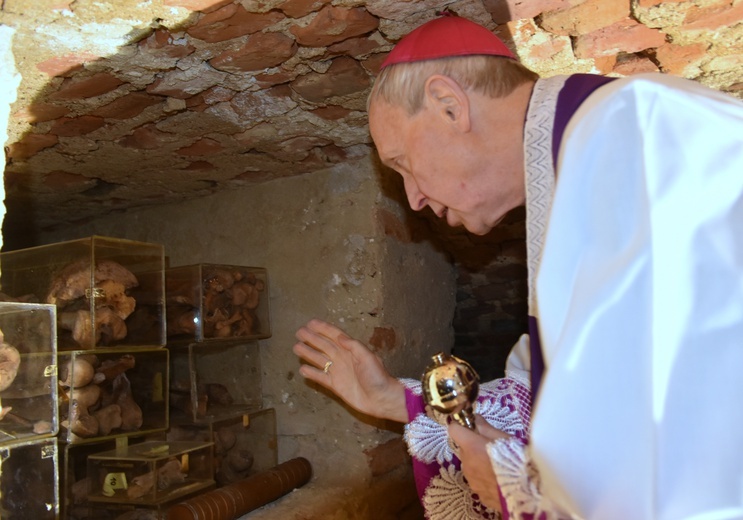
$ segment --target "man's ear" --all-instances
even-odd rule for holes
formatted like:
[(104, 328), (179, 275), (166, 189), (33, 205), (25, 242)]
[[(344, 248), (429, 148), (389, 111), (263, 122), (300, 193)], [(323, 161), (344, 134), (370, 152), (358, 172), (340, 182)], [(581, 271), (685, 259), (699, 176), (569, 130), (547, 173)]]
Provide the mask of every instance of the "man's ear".
[(470, 100), (467, 94), (456, 81), (447, 76), (437, 74), (429, 77), (425, 84), (425, 97), (431, 108), (448, 122), (455, 125), (460, 131), (469, 131), (471, 122), (470, 117)]

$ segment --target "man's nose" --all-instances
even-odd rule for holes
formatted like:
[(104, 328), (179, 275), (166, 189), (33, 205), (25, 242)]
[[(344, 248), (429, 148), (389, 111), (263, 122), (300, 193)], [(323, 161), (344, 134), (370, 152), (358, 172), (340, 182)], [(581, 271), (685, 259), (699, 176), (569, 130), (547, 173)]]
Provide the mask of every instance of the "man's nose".
[(422, 210), (427, 204), (427, 200), (425, 196), (421, 193), (414, 181), (409, 179), (405, 179), (404, 185), (406, 193), (410, 206), (413, 210), (418, 211)]

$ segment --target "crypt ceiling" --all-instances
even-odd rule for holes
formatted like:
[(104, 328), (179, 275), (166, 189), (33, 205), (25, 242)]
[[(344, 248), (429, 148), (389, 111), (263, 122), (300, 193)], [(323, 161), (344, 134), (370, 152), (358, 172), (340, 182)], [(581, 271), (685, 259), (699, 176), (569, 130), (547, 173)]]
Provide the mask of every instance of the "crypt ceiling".
[(655, 70), (692, 78), (740, 97), (743, 66), (743, 2), (735, 0), (477, 0), (444, 1), (336, 0), (1, 0), (0, 24), (14, 28), (13, 53), (21, 80), (9, 123), (5, 179), (8, 214), (45, 229), (140, 206), (167, 203), (287, 176), (308, 174), (373, 152), (366, 124), (365, 100), (380, 63), (398, 38), (445, 8), (487, 26), (500, 35), (529, 67), (544, 75), (584, 72), (624, 75)]

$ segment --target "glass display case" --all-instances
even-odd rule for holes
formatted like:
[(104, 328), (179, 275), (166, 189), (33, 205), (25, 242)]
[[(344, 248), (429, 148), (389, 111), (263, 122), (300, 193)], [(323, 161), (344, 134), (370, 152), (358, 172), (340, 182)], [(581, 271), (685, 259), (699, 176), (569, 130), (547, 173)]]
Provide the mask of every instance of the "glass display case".
[(55, 306), (46, 304), (8, 303), (0, 302), (0, 446), (56, 435), (58, 431), (57, 395), (57, 353), (55, 327)]
[(200, 344), (191, 344), (181, 347), (169, 348), (171, 368), (169, 397), (172, 417), (196, 423), (206, 418), (225, 417), (248, 410), (257, 410), (262, 408), (262, 395), (259, 345), (257, 341), (241, 344), (208, 345)]
[(4, 299), (26, 303), (35, 302), (57, 305), (57, 342), (59, 350), (82, 350), (102, 347), (149, 348), (165, 346), (164, 250), (162, 245), (105, 237), (94, 236), (88, 238), (18, 250), (0, 254), (0, 288)]
[(192, 343), (208, 343), (235, 340), (241, 341), (263, 339), (271, 336), (269, 309), (268, 275), (265, 268), (212, 264), (197, 264), (186, 266), (167, 268), (165, 274), (167, 321), (166, 333), (168, 345)]
[(54, 520), (60, 518), (58, 459), (58, 447), (56, 438), (47, 438), (17, 444), (0, 448), (0, 509), (3, 519)]
[(215, 480), (219, 486), (224, 486), (262, 471), (269, 470), (278, 464), (275, 409), (269, 408), (251, 412), (237, 413), (226, 417), (205, 419), (202, 423), (172, 423), (167, 435), (168, 440), (180, 440), (214, 442)]
[[(60, 489), (61, 517), (65, 520), (99, 520), (103, 518), (100, 504), (88, 501), (88, 490), (87, 461), (90, 456), (115, 449), (116, 447), (131, 446), (150, 441), (165, 441), (165, 432), (137, 437), (126, 437), (110, 438), (94, 442), (79, 444), (60, 444)], [(95, 512), (91, 509), (97, 505)]]
[(135, 445), (122, 447), (89, 456), (87, 466), (88, 500), (92, 502), (103, 502), (133, 504), (158, 504), (172, 501), (199, 490), (204, 490), (214, 485), (213, 471), (212, 442), (166, 441), (150, 441)]
[(169, 369), (169, 349), (134, 350), (107, 349), (87, 351), (67, 351), (58, 353), (59, 405), (60, 436), (65, 443), (89, 442), (112, 436), (129, 436), (167, 430), (169, 422), (168, 391)]

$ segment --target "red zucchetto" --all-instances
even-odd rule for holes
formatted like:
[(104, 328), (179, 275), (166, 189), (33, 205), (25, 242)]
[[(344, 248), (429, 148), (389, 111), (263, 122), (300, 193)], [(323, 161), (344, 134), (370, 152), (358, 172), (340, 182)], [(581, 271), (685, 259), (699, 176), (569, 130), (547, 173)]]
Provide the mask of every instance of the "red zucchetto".
[(496, 36), (483, 26), (461, 17), (444, 12), (444, 15), (428, 22), (417, 28), (404, 37), (393, 49), (382, 64), (381, 69), (394, 64), (415, 62), (440, 58), (461, 56), (482, 55), (500, 56), (515, 59), (514, 55), (506, 45)]

